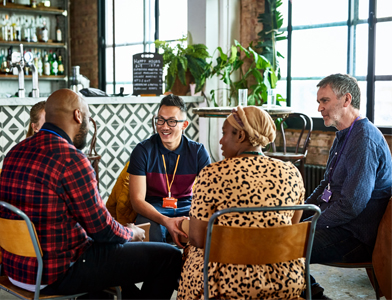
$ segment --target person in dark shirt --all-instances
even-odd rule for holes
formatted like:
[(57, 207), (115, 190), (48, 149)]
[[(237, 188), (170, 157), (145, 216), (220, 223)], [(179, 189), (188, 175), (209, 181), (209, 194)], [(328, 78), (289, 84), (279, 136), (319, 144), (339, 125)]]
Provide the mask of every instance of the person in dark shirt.
[[(101, 290), (113, 286), (121, 286), (124, 299), (138, 298), (170, 298), (179, 278), (181, 265), (181, 254), (179, 250), (170, 245), (159, 243), (143, 243), (144, 231), (134, 225), (123, 226), (113, 219), (105, 207), (97, 188), (96, 177), (89, 161), (81, 150), (85, 147), (89, 124), (89, 108), (82, 96), (67, 89), (62, 89), (53, 93), (48, 99), (45, 107), (46, 113), (46, 122), (38, 133), (13, 147), (5, 158), (0, 179), (0, 199), (6, 201), (24, 211), (35, 225), (42, 249), (44, 265), (41, 293), (50, 295), (89, 292), (97, 298)], [(33, 258), (16, 256), (4, 250), (3, 255), (4, 272), (14, 284), (28, 290), (35, 290), (36, 262)], [(0, 214), (2, 218), (17, 218), (2, 207)], [(139, 282), (144, 282), (140, 291), (134, 284)]]
[[(307, 204), (314, 204), (320, 206), (322, 213), (317, 223), (311, 259), (311, 263), (343, 262), (343, 263), (371, 261), (372, 253), (377, 235), (378, 226), (391, 196), (392, 176), (392, 162), (390, 150), (382, 133), (365, 117), (360, 115), (360, 90), (356, 79), (346, 74), (334, 74), (325, 78), (318, 83), (317, 101), (319, 105), (318, 110), (322, 116), (326, 127), (333, 126), (338, 130), (331, 149), (324, 178), (306, 201)], [(323, 293), (323, 288), (313, 281), (312, 292), (316, 298)], [(303, 220), (310, 220), (311, 216), (304, 214)]]
[[(151, 226), (149, 233), (150, 241), (165, 242), (169, 233), (173, 240), (178, 246), (183, 248), (179, 240), (180, 236), (188, 236), (180, 229), (183, 219), (188, 217), (192, 199), (192, 187), (199, 173), (206, 165), (210, 164), (210, 159), (208, 153), (202, 144), (188, 139), (183, 133), (189, 123), (186, 119), (186, 106), (183, 100), (179, 97), (172, 94), (162, 98), (155, 121), (157, 132), (148, 139), (139, 143), (132, 152), (128, 169), (129, 177), (129, 199), (134, 210), (138, 213), (134, 224), (150, 222)], [(170, 203), (167, 199), (173, 199)]]

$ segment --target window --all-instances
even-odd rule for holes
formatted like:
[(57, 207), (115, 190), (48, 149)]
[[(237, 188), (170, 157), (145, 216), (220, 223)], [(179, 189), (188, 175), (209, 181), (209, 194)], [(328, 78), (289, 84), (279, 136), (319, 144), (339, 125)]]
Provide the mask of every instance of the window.
[(100, 21), (99, 36), (104, 37), (101, 41), (100, 46), (100, 88), (110, 94), (115, 94), (120, 92), (120, 88), (124, 87), (124, 94), (133, 94), (132, 75), (132, 55), (143, 52), (155, 52), (155, 48), (154, 41), (157, 39), (169, 41), (175, 41), (187, 34), (187, 1), (179, 0), (99, 0), (99, 14)]
[(352, 75), (358, 80), (361, 91), (361, 114), (365, 115), (385, 133), (390, 132), (392, 125), (392, 63), (390, 57), (389, 36), (392, 31), (392, 0), (296, 0), (284, 2), (281, 7), (281, 11), (284, 17), (284, 29), (287, 33), (289, 39), (278, 43), (278, 49), (285, 57), (281, 62), (282, 80), (278, 84), (278, 91), (287, 99), (288, 103), (296, 110), (306, 113), (315, 118), (315, 128), (323, 123), (317, 110), (316, 96), (317, 92), (317, 83), (323, 78), (334, 73), (346, 73)]

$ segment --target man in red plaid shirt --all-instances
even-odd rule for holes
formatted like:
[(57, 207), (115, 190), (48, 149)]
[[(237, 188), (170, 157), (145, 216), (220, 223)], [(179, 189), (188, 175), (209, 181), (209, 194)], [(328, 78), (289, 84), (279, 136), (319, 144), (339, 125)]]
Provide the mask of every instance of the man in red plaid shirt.
[[(46, 122), (40, 132), (16, 145), (6, 156), (0, 178), (0, 199), (6, 201), (24, 211), (35, 225), (43, 252), (44, 267), (41, 294), (67, 294), (83, 292), (89, 292), (97, 297), (102, 289), (113, 286), (122, 286), (123, 299), (144, 298), (150, 299), (170, 298), (180, 275), (181, 252), (172, 246), (161, 243), (141, 243), (145, 231), (131, 224), (124, 227), (114, 220), (106, 209), (98, 191), (96, 177), (88, 159), (80, 150), (85, 147), (89, 124), (89, 108), (83, 97), (66, 88), (55, 92), (48, 98), (45, 108), (46, 112)], [(37, 259), (17, 256), (3, 250), (3, 259), (4, 271), (14, 284), (28, 290), (34, 290), (37, 268)], [(17, 218), (4, 209), (0, 209), (0, 217)], [(141, 291), (133, 284), (143, 282)]]

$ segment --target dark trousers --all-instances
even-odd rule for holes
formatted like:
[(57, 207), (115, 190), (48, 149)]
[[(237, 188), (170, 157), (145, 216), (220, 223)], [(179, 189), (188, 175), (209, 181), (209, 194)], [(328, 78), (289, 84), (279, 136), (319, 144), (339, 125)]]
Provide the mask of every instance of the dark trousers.
[[(372, 248), (353, 237), (352, 232), (339, 227), (328, 229), (317, 229), (315, 233), (310, 263), (333, 263), (331, 262), (349, 263), (371, 261), (372, 255)], [(313, 289), (313, 286), (317, 286), (318, 284), (312, 275), (311, 277), (312, 290), (318, 291), (313, 294), (313, 297), (320, 289)]]
[[(88, 292), (96, 298), (101, 298), (99, 292), (106, 288), (116, 286), (121, 286), (123, 299), (169, 299), (177, 285), (181, 270), (181, 252), (173, 246), (167, 244), (150, 242), (134, 242), (122, 244), (104, 244), (94, 243), (70, 268), (62, 277), (42, 290), (42, 294), (52, 295), (55, 294), (72, 294), (84, 292)], [(144, 282), (140, 290), (134, 285), (140, 282)]]
[(328, 229), (317, 229), (315, 233), (310, 263), (318, 263), (339, 262), (343, 263), (371, 261), (372, 253), (372, 248), (353, 237), (352, 233), (345, 229), (338, 227)]

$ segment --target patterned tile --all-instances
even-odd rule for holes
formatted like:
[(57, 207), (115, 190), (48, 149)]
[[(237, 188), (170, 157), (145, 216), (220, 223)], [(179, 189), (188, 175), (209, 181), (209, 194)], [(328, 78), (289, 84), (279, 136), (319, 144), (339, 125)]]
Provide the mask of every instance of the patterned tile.
[[(153, 115), (157, 113), (159, 105), (146, 103), (142, 105), (136, 104), (116, 104), (90, 105), (90, 114), (97, 124), (98, 136), (96, 146), (97, 153), (102, 156), (99, 166), (100, 188), (100, 193), (105, 202), (106, 202), (115, 183), (124, 166), (129, 159), (131, 152), (138, 143), (147, 138), (153, 133), (151, 122)], [(6, 154), (16, 143), (24, 140), (29, 120), (29, 112), (32, 106), (0, 106), (0, 169)], [(197, 107), (197, 103), (187, 103), (187, 117), (190, 124), (185, 132), (186, 136), (196, 141), (199, 141), (199, 120), (198, 116), (192, 114), (192, 108)], [(88, 138), (89, 145), (93, 134), (93, 127), (91, 123)], [(89, 149), (87, 146), (84, 152), (87, 153)]]

